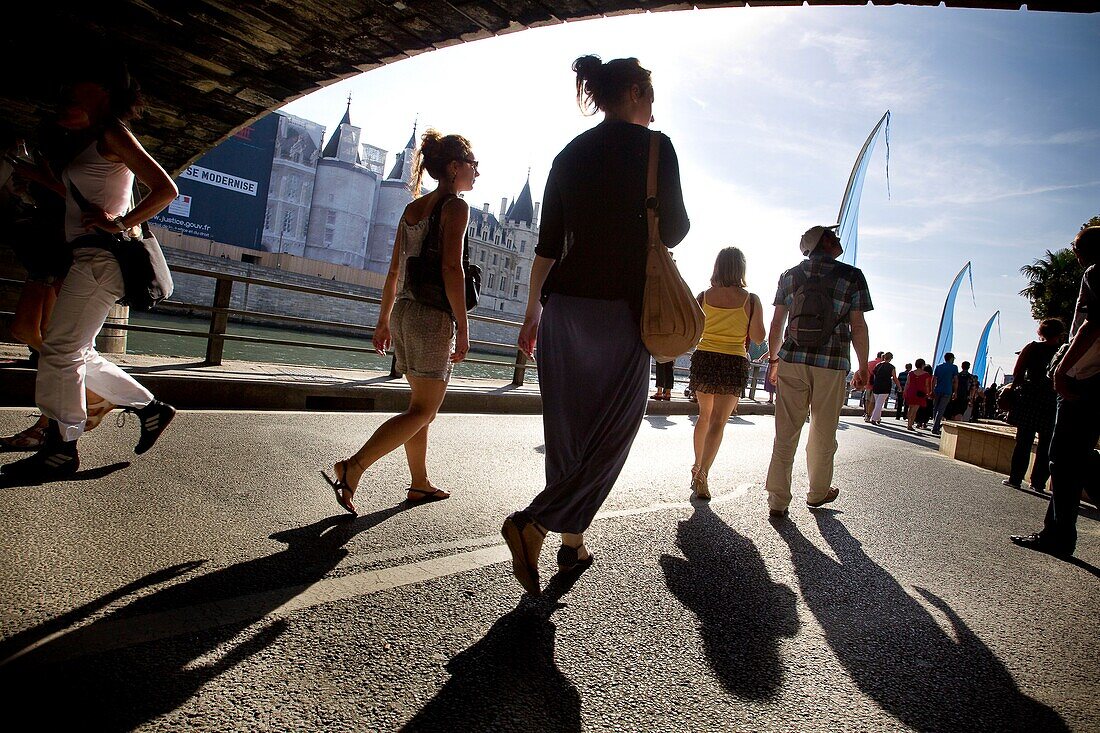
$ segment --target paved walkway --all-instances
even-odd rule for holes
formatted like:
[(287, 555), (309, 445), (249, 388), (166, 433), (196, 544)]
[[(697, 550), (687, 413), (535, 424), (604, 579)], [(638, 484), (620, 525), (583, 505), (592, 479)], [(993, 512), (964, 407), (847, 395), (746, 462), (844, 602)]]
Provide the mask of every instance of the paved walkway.
[[(538, 602), (523, 601), (498, 534), (501, 517), (530, 500), (542, 481), (542, 434), (539, 416), (442, 414), (432, 426), (431, 478), (455, 493), (449, 501), (410, 508), (401, 502), (408, 477), (402, 454), (387, 456), (370, 471), (358, 495), (359, 518), (342, 515), (316, 470), (347, 454), (385, 418), (385, 414), (183, 412), (152, 453), (135, 458), (136, 424), (105, 424), (82, 440), (82, 469), (72, 482), (0, 491), (0, 529), (5, 539), (0, 570), (0, 684), (13, 703), (55, 691), (59, 704), (34, 707), (36, 725), (102, 730), (719, 731), (1094, 731), (1100, 728), (1096, 610), (1100, 605), (1100, 513), (1084, 509), (1078, 558), (1072, 563), (1016, 548), (1006, 535), (1038, 525), (1046, 499), (1000, 486), (1000, 475), (941, 457), (927, 438), (844, 419), (839, 436), (837, 504), (816, 512), (794, 504), (789, 521), (770, 523), (761, 486), (774, 428), (770, 416), (734, 418), (712, 475), (714, 502), (692, 505), (686, 492), (692, 423), (686, 416), (647, 417), (622, 476), (587, 538), (598, 562), (580, 577), (555, 576), (553, 536), (540, 566), (548, 592)], [(26, 410), (0, 409), (0, 432), (24, 425)], [(806, 481), (800, 460), (794, 481)]]

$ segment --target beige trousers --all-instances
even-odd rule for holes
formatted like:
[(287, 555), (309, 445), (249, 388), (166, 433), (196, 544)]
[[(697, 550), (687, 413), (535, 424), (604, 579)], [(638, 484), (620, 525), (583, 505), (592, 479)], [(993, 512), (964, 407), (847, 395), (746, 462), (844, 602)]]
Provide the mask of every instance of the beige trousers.
[(806, 417), (810, 415), (810, 431), (806, 450), (809, 487), (806, 501), (815, 502), (824, 498), (832, 484), (834, 455), (837, 447), (836, 434), (840, 411), (844, 401), (846, 375), (843, 371), (780, 361), (778, 365), (778, 385), (775, 418), (776, 433), (766, 483), (770, 509), (786, 509), (791, 501), (791, 486), (794, 457)]

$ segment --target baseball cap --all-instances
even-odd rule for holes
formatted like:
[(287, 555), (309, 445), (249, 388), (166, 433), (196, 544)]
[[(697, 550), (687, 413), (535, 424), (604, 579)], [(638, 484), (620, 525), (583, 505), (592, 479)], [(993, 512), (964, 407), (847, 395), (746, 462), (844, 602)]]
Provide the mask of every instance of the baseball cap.
[(800, 249), (803, 255), (807, 256), (813, 252), (819, 245), (827, 232), (831, 233), (835, 238), (838, 225), (824, 226), (819, 225), (812, 227), (803, 234), (800, 243)]

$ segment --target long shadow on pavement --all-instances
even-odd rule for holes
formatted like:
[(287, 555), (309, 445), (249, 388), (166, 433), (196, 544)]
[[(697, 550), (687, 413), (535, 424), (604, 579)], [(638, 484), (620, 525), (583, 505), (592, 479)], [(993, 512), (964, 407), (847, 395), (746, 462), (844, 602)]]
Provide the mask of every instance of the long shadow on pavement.
[(859, 541), (850, 534), (832, 510), (814, 512), (819, 530), (837, 557), (837, 561), (809, 541), (790, 520), (776, 523), (777, 532), (788, 543), (803, 597), (824, 630), (826, 640), (857, 686), (883, 709), (917, 731), (1069, 731), (1058, 713), (1021, 692), (1006, 667), (947, 603), (928, 590), (916, 587), (916, 591), (948, 620), (953, 633), (946, 633), (927, 609), (907, 592), (897, 580), (865, 554)]
[[(91, 623), (57, 635), (105, 606), (145, 587), (162, 583), (199, 567), (201, 561), (164, 569), (0, 643), (0, 687), (11, 700), (30, 701), (53, 689), (63, 696), (65, 703), (35, 710), (36, 723), (48, 730), (62, 726), (109, 731), (134, 729), (180, 707), (207, 683), (272, 644), (287, 626), (282, 620), (262, 625), (227, 649), (235, 637), (333, 570), (348, 553), (344, 546), (353, 537), (411, 507), (401, 504), (352, 519), (347, 515), (330, 517), (306, 526), (271, 535), (287, 547), (275, 554), (242, 562), (182, 581), (137, 599)], [(223, 623), (218, 620), (218, 602), (236, 604), (237, 615)], [(209, 628), (196, 629), (185, 622), (200, 616)], [(246, 621), (239, 612), (243, 600)]]
[(466, 731), (502, 731), (523, 730), (574, 733), (582, 730), (580, 714), (581, 704), (579, 691), (557, 666), (554, 656), (556, 628), (549, 618), (561, 605), (558, 601), (573, 585), (581, 571), (553, 576), (537, 602), (525, 598), (517, 608), (498, 619), (483, 638), (451, 659), (446, 665), (451, 677), (440, 690), (401, 730), (406, 733)]
[(118, 471), (126, 469), (132, 464), (128, 461), (120, 461), (114, 463), (98, 467), (81, 469), (65, 479), (54, 481), (45, 481), (21, 479), (0, 476), (0, 489), (4, 489), (57, 484), (75, 481), (98, 481)]
[(864, 423), (855, 423), (854, 427), (891, 438), (938, 451), (938, 437), (923, 433), (909, 432), (905, 426), (896, 426), (884, 424), (880, 426)]
[(705, 504), (697, 504), (693, 515), (678, 525), (677, 544), (686, 558), (664, 555), (660, 560), (669, 589), (685, 606), (696, 614), (708, 661), (725, 688), (739, 697), (756, 700), (772, 699), (783, 684), (783, 667), (778, 647), (779, 639), (794, 636), (799, 628), (795, 593), (785, 585), (772, 581), (759, 551), (751, 541), (734, 531)]

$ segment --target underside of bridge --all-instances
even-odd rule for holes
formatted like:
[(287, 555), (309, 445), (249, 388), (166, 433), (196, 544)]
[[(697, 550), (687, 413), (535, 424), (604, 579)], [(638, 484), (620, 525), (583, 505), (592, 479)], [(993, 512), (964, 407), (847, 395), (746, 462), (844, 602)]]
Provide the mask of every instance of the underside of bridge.
[[(450, 45), (549, 24), (634, 12), (739, 6), (801, 6), (802, 0), (676, 3), (648, 0), (102, 0), (95, 2), (54, 2), (50, 0), (13, 0), (18, 6), (5, 9), (3, 57), (7, 57), (0, 89), (2, 136), (34, 137), (33, 129), (52, 113), (61, 79), (89, 47), (117, 49), (142, 85), (147, 104), (146, 115), (136, 127), (141, 139), (168, 170), (177, 171), (240, 127), (282, 105), (327, 84), (391, 62)], [(1079, 11), (1094, 5), (1080, 0), (1053, 0), (1026, 4), (1029, 10)], [(989, 0), (945, 1), (945, 6), (1019, 10), (1022, 2)], [(865, 0), (807, 0), (807, 5), (866, 5)], [(873, 1), (877, 5), (940, 5), (939, 0)]]

